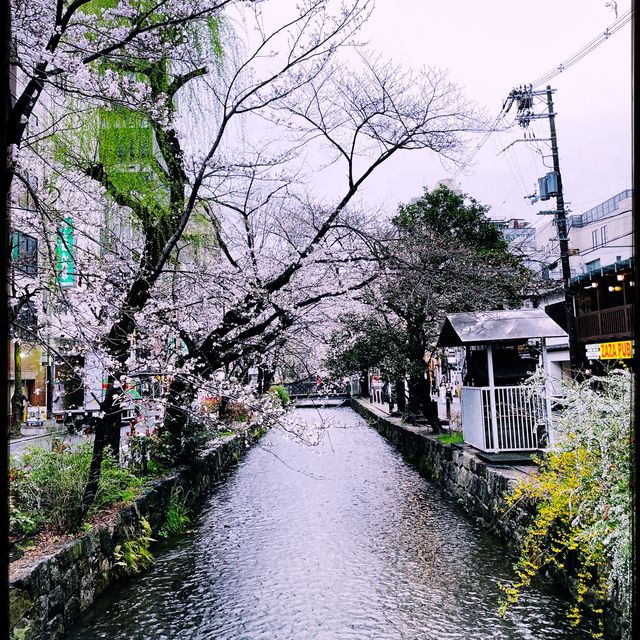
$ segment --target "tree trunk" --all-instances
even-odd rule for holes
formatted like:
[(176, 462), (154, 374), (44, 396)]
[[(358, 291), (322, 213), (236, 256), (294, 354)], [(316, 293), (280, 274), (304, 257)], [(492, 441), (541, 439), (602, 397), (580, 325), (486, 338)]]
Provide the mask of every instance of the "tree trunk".
[(263, 375), (262, 379), (263, 383), (263, 393), (267, 393), (271, 387), (273, 383), (274, 373), (271, 369), (265, 367), (263, 370)]
[(176, 458), (180, 458), (182, 447), (182, 442), (183, 428), (188, 417), (188, 412), (195, 395), (195, 388), (183, 376), (175, 376), (170, 384), (167, 401), (167, 408), (165, 412), (164, 420), (159, 430), (160, 435), (165, 441), (169, 443)]
[(110, 447), (112, 454), (117, 461), (119, 461), (121, 435), (122, 415), (122, 411), (121, 406), (117, 405), (112, 408), (108, 419), (105, 423), (105, 428), (106, 434), (105, 438), (106, 446)]
[[(88, 478), (83, 493), (80, 519), (84, 518), (93, 503), (98, 490), (104, 453), (107, 446), (111, 445), (112, 449), (111, 455), (119, 456), (120, 422), (121, 410), (116, 400), (113, 376), (109, 376), (105, 398), (101, 404), (102, 418), (98, 420), (94, 430), (94, 439), (92, 455)], [(114, 436), (117, 432), (117, 446), (113, 450)]]
[(400, 377), (396, 379), (396, 399), (398, 410), (401, 414), (406, 412), (406, 406), (405, 383), (404, 378)]
[(368, 371), (364, 369), (361, 373), (361, 379), (360, 377), (361, 384), (360, 395), (364, 397), (369, 396), (369, 392)]
[(423, 407), (422, 396), (424, 392), (423, 377), (420, 375), (410, 374), (408, 382), (409, 394), (408, 411), (413, 414), (417, 415), (422, 414)]
[(21, 348), (19, 340), (16, 338), (14, 341), (14, 390), (11, 401), (11, 412), (10, 435), (19, 435), (23, 417), (24, 406), (23, 401), (22, 378), (21, 372), (22, 368), (21, 361)]
[(438, 403), (430, 398), (428, 386), (428, 381), (424, 381), (427, 383), (426, 388), (427, 394), (424, 396), (423, 413), (434, 433), (442, 433), (443, 431), (442, 427), (441, 427), (438, 415)]
[(227, 417), (229, 397), (224, 395), (220, 397), (219, 412), (219, 419), (223, 419)]

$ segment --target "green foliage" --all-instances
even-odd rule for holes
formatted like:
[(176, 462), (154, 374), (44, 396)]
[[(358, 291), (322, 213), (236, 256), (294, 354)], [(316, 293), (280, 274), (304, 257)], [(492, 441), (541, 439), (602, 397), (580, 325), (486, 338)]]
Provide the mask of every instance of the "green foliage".
[[(439, 320), (444, 314), (470, 310), (474, 311), (520, 304), (523, 287), (528, 283), (529, 275), (520, 258), (509, 252), (507, 243), (498, 228), (487, 216), (489, 209), (472, 198), (457, 194), (443, 185), (431, 191), (425, 188), (423, 197), (414, 204), (402, 206), (392, 221), (399, 234), (397, 248), (392, 265), (400, 276), (390, 286), (388, 297), (395, 297), (398, 308), (411, 317), (411, 304), (419, 303), (426, 318), (433, 317)], [(397, 294), (403, 292), (405, 296), (397, 300)]]
[(256, 441), (263, 437), (268, 431), (268, 427), (264, 426), (261, 426), (257, 427), (251, 431), (251, 436), (254, 441)]
[(460, 443), (464, 442), (464, 438), (462, 432), (456, 431), (451, 431), (453, 432), (444, 433), (437, 436), (437, 439), (444, 444)]
[(167, 438), (155, 428), (143, 434), (134, 430), (127, 434), (127, 445), (126, 464), (128, 469), (137, 476), (142, 477), (148, 475), (157, 475), (176, 466), (173, 448)]
[(26, 640), (28, 632), (29, 632), (31, 627), (27, 625), (27, 627), (18, 628), (14, 628), (12, 631), (11, 640)]
[[(121, 0), (91, 0), (81, 7), (82, 12), (95, 16), (101, 30), (109, 30), (121, 28), (131, 28), (131, 19), (114, 12), (106, 13), (110, 9), (115, 9), (119, 4)], [(132, 8), (138, 11), (135, 20), (136, 26), (142, 30), (147, 30), (154, 25), (159, 24), (168, 17), (160, 9), (164, 3), (158, 3), (154, 0), (139, 0), (130, 3)], [(176, 27), (168, 26), (163, 29), (164, 40), (168, 42), (175, 41), (180, 32)], [(90, 30), (86, 35), (89, 41), (96, 38)]]
[(223, 61), (224, 54), (221, 37), (220, 30), (222, 23), (222, 18), (218, 16), (208, 16), (206, 20), (210, 43), (215, 60), (219, 63)]
[(277, 396), (282, 406), (284, 407), (288, 406), (290, 402), (290, 398), (284, 386), (280, 385), (273, 385), (269, 390), (271, 394)]
[(406, 356), (406, 336), (402, 328), (393, 326), (384, 318), (375, 314), (365, 315), (351, 313), (339, 317), (340, 326), (330, 337), (330, 352), (324, 363), (333, 377), (340, 377), (378, 366), (386, 379), (404, 375), (411, 368), (411, 363)]
[(166, 515), (165, 523), (158, 533), (162, 537), (166, 538), (187, 531), (191, 523), (190, 512), (187, 504), (188, 494), (181, 485), (176, 484), (172, 489)]
[(167, 437), (154, 429), (148, 437), (147, 449), (148, 457), (147, 469), (149, 474), (158, 474), (175, 467), (174, 451), (172, 446)]
[(103, 109), (98, 110), (98, 127), (96, 131), (98, 142), (99, 159), (115, 191), (139, 203), (142, 209), (151, 212), (157, 217), (165, 214), (169, 201), (169, 185), (166, 173), (161, 165), (161, 156), (155, 139), (154, 130), (147, 117), (130, 109), (121, 108)]
[(154, 540), (151, 536), (151, 527), (148, 521), (142, 517), (141, 522), (143, 530), (141, 536), (135, 539), (126, 541), (116, 546), (114, 550), (115, 566), (121, 567), (126, 574), (135, 574), (147, 568), (154, 563), (153, 555), (150, 550), (150, 545)]
[(217, 436), (219, 423), (204, 418), (197, 418), (191, 414), (187, 419), (182, 429), (181, 448), (181, 460), (188, 460), (192, 459), (205, 449), (208, 444)]
[(139, 433), (133, 428), (127, 435), (127, 441), (126, 464), (128, 469), (137, 476), (142, 476), (149, 472), (148, 466), (149, 456), (149, 438), (143, 434)]
[(499, 230), (486, 216), (488, 208), (469, 198), (456, 194), (444, 186), (429, 192), (426, 188), (423, 197), (413, 204), (400, 207), (392, 222), (393, 228), (386, 243), (386, 257), (377, 283), (362, 298), (371, 310), (366, 314), (341, 316), (339, 329), (331, 337), (331, 350), (325, 364), (334, 375), (345, 375), (373, 367), (380, 368), (385, 379), (392, 380), (408, 375), (414, 388), (423, 380), (425, 354), (433, 345), (446, 315), (451, 313), (503, 308), (519, 304), (523, 290), (529, 283), (530, 275), (520, 259), (508, 251), (508, 246)]
[[(12, 459), (10, 478), (10, 500), (11, 508), (10, 528), (13, 535), (28, 534), (43, 528), (56, 532), (74, 532), (81, 526), (82, 520), (81, 500), (88, 475), (92, 452), (92, 443), (83, 443), (71, 448), (55, 443), (51, 452), (37, 447), (28, 448), (19, 459)], [(130, 501), (137, 496), (142, 482), (127, 470), (118, 466), (108, 451), (102, 463), (102, 471), (97, 493), (90, 514), (118, 502)]]
[(463, 245), (475, 247), (477, 251), (486, 256), (499, 255), (503, 258), (508, 249), (508, 244), (495, 224), (487, 218), (488, 208), (471, 198), (467, 204), (464, 196), (453, 192), (445, 186), (441, 186), (430, 192), (425, 188), (423, 197), (414, 204), (403, 206), (392, 220), (393, 225), (404, 233), (413, 233), (419, 230), (442, 237), (448, 237)]
[[(628, 371), (613, 371), (607, 376), (593, 378), (569, 387), (557, 429), (560, 435), (558, 444), (540, 463), (539, 472), (518, 486), (508, 500), (510, 506), (521, 500), (531, 501), (535, 506), (535, 518), (523, 543), (519, 560), (515, 567), (516, 578), (512, 583), (501, 585), (505, 593), (500, 609), (503, 615), (518, 599), (522, 590), (530, 585), (533, 578), (550, 566), (575, 574), (574, 601), (568, 613), (571, 624), (586, 626), (593, 637), (603, 637), (603, 606), (606, 598), (613, 600), (623, 613), (629, 613), (631, 586), (631, 459), (632, 443), (630, 414), (632, 377)], [(596, 619), (596, 630), (590, 628), (589, 619)]]
[(33, 534), (37, 528), (37, 523), (36, 519), (16, 506), (14, 496), (9, 495), (9, 512), (10, 532), (15, 535), (23, 535), (27, 536)]

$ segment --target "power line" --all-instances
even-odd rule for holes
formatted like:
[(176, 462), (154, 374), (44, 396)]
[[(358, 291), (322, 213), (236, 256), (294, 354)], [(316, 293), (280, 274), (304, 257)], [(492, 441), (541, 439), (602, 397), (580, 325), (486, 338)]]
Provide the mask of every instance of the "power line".
[(629, 22), (633, 16), (634, 8), (632, 7), (603, 32), (597, 36), (590, 42), (559, 65), (538, 78), (532, 83), (532, 87), (535, 88), (545, 84), (583, 58), (594, 50)]
[[(634, 12), (634, 6), (622, 15), (601, 33), (594, 38), (587, 44), (563, 62), (535, 80), (530, 86), (534, 88), (546, 83), (576, 63), (594, 50), (618, 31), (632, 19)], [(504, 131), (497, 126), (506, 114), (505, 108), (507, 103), (505, 102), (502, 108), (491, 125), (472, 152), (467, 161), (467, 163), (471, 162), (492, 134), (497, 131)], [(460, 167), (453, 176), (457, 178), (462, 170)]]

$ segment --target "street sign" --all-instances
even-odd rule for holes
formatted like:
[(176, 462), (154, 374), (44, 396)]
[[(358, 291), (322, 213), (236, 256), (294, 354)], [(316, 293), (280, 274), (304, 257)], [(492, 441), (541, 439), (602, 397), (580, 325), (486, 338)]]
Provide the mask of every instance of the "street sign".
[(633, 357), (634, 347), (634, 341), (629, 340), (623, 341), (592, 344), (586, 345), (586, 355), (589, 360), (612, 360), (629, 359)]
[(59, 227), (57, 237), (55, 252), (56, 262), (55, 269), (59, 286), (65, 288), (72, 287), (74, 283), (73, 252), (73, 240), (74, 242), (72, 219), (71, 217), (66, 217)]

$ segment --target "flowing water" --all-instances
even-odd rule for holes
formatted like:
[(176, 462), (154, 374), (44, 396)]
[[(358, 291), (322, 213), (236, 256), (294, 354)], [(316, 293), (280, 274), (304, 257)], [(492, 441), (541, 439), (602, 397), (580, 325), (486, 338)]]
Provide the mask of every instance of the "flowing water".
[(567, 603), (562, 594), (544, 582), (523, 597), (504, 621), (498, 614), (499, 581), (512, 577), (511, 563), (501, 542), (475, 525), (459, 506), (418, 473), (378, 434), (350, 409), (299, 409), (295, 416), (326, 429), (318, 446), (305, 446), (273, 429), (214, 490), (195, 523), (193, 532), (156, 548), (156, 565), (144, 574), (107, 591), (69, 637), (73, 640), (209, 639), (222, 640), (329, 640), (464, 639), (521, 640), (582, 639), (569, 628), (564, 613)]

